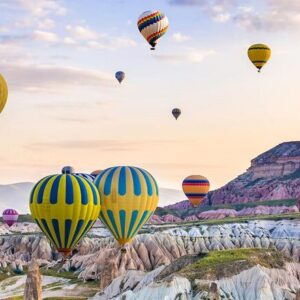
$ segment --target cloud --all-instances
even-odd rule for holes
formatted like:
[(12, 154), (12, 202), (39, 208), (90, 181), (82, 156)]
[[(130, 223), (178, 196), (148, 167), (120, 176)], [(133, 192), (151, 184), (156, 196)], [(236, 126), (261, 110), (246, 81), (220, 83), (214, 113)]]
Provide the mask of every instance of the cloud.
[(154, 56), (156, 59), (176, 64), (181, 63), (200, 63), (209, 56), (215, 54), (215, 50), (201, 50), (193, 48), (187, 48), (185, 53), (181, 54), (157, 54)]
[(44, 19), (38, 22), (38, 28), (42, 30), (46, 30), (53, 29), (55, 26), (55, 21), (49, 18), (45, 18), (47, 19)]
[(129, 47), (136, 46), (136, 42), (130, 38), (124, 37), (117, 37), (109, 35), (105, 33), (99, 33), (94, 31), (87, 27), (79, 26), (78, 25), (74, 26), (68, 25), (66, 28), (70, 36), (66, 36), (63, 40), (63, 43), (66, 45), (76, 46), (80, 48), (101, 49), (108, 49), (112, 50)]
[(173, 41), (178, 42), (176, 43), (181, 43), (186, 41), (190, 39), (190, 37), (183, 34), (179, 32), (177, 32), (173, 34), (172, 37)]
[(98, 34), (87, 27), (79, 26), (74, 26), (68, 25), (67, 24), (66, 29), (74, 39), (85, 40), (91, 40), (96, 39), (98, 38)]
[(277, 31), (289, 29), (300, 29), (300, 0), (263, 0), (255, 2), (253, 0), (246, 3), (242, 0), (170, 0), (169, 3), (173, 5), (190, 6), (198, 6), (204, 13), (209, 15), (215, 22), (226, 22), (231, 21), (241, 27), (252, 30), (265, 31)]
[(33, 39), (35, 40), (47, 42), (53, 43), (58, 42), (59, 38), (58, 37), (55, 33), (44, 31), (37, 30), (33, 32)]
[(181, 143), (174, 140), (123, 140), (119, 139), (115, 140), (84, 140), (68, 140), (51, 142), (33, 143), (27, 145), (27, 147), (34, 151), (52, 148), (70, 149), (70, 148), (75, 149), (97, 149), (103, 151), (138, 151), (143, 148), (147, 147), (147, 145), (152, 145), (158, 143), (168, 145), (176, 143)]
[(191, 6), (199, 6), (200, 9), (206, 14), (210, 15), (213, 19), (214, 21), (223, 23), (229, 21), (231, 17), (230, 9), (234, 8), (236, 4), (237, 0), (170, 0), (170, 4), (172, 5)]
[(43, 17), (52, 14), (57, 15), (61, 15), (61, 16), (66, 14), (66, 10), (65, 7), (60, 4), (59, 1), (51, 0), (37, 0), (39, 1), (33, 0), (11, 0), (13, 1), (11, 2), (15, 2), (20, 5), (31, 14), (34, 16), (39, 17)]
[(233, 18), (234, 22), (235, 22), (242, 27), (253, 30), (278, 31), (289, 29), (295, 29), (300, 27), (300, 2), (292, 0), (291, 1), (275, 0), (265, 0), (265, 7), (262, 11), (258, 10), (256, 6), (239, 6)]
[(33, 92), (47, 91), (52, 92), (56, 91), (60, 88), (68, 86), (111, 86), (114, 82), (113, 77), (109, 74), (96, 71), (66, 66), (62, 67), (53, 65), (42, 65), (19, 63), (1, 63), (1, 71), (10, 83), (10, 86), (14, 88), (14, 90), (23, 90)]

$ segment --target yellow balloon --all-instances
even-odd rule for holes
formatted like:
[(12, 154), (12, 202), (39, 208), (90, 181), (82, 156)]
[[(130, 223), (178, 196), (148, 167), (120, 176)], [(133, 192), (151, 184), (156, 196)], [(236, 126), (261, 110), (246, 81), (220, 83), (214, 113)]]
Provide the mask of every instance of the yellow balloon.
[(251, 61), (255, 66), (258, 70), (259, 73), (261, 69), (266, 63), (267, 63), (270, 58), (271, 54), (271, 50), (267, 45), (263, 44), (253, 44), (248, 50), (248, 56)]
[(150, 173), (140, 168), (124, 166), (125, 167), (115, 167), (107, 169), (100, 173), (96, 178), (94, 182), (100, 194), (101, 204), (100, 220), (106, 225), (120, 245), (122, 246), (130, 242), (155, 211), (159, 200), (157, 183)]
[(48, 176), (40, 180), (34, 187), (31, 193), (30, 200), (30, 210), (33, 218), (44, 233), (55, 246), (58, 251), (66, 255), (70, 254), (72, 250), (81, 239), (89, 230), (98, 218), (100, 210), (100, 199), (97, 189), (93, 183), (80, 176), (65, 172), (65, 174)]
[(5, 105), (7, 101), (8, 95), (8, 89), (7, 84), (3, 76), (0, 73), (0, 114), (4, 108)]

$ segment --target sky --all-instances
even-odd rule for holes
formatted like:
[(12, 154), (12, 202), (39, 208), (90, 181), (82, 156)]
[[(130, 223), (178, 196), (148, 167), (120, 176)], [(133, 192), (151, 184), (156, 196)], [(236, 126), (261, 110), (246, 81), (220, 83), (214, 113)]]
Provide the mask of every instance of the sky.
[[(190, 174), (201, 174), (208, 177), (214, 190), (246, 170), (250, 165), (250, 160), (259, 154), (280, 143), (299, 139), (300, 125), (299, 121), (300, 17), (300, 2), (296, 0), (261, 0), (257, 1), (237, 0), (100, 0), (72, 0), (67, 1), (43, 0), (0, 0), (0, 73), (6, 78), (9, 88), (9, 100), (0, 117), (0, 184), (24, 181), (35, 182), (46, 175), (59, 173), (63, 165), (71, 165), (79, 172), (88, 172), (117, 165), (131, 165), (145, 168), (155, 177), (161, 187), (180, 189), (182, 180)], [(139, 16), (144, 10), (162, 10), (169, 17), (170, 27), (167, 33), (160, 41), (155, 51), (150, 51), (149, 46), (137, 30), (136, 22)], [(266, 43), (272, 48), (272, 57), (259, 75), (248, 60), (247, 49), (253, 43)], [(124, 70), (127, 79), (120, 86), (114, 77), (115, 71)], [(179, 120), (175, 121), (170, 113), (175, 106), (183, 110)]]

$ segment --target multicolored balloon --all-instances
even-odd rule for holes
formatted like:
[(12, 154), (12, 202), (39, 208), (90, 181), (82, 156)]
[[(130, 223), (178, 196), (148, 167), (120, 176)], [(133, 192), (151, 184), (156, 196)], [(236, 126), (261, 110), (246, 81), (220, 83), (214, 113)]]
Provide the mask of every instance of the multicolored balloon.
[(181, 110), (179, 108), (174, 108), (172, 111), (172, 115), (175, 117), (176, 121), (181, 114)]
[(64, 168), (64, 173), (62, 174), (48, 176), (42, 179), (34, 186), (30, 196), (30, 210), (33, 218), (41, 229), (52, 243), (54, 244), (58, 251), (66, 255), (70, 254), (72, 250), (91, 228), (97, 219), (100, 211), (100, 200), (98, 191), (94, 184), (80, 176), (69, 173), (70, 168)]
[(271, 50), (267, 45), (263, 44), (255, 44), (248, 48), (248, 56), (251, 61), (255, 66), (258, 70), (258, 72), (260, 72), (262, 67), (267, 63), (271, 56)]
[(89, 182), (93, 182), (95, 178), (96, 177), (90, 174), (84, 173), (74, 173), (74, 175), (79, 176), (85, 178), (85, 179), (91, 181)]
[(92, 172), (91, 175), (97, 177), (95, 176), (99, 175), (100, 172), (101, 174), (102, 170), (96, 170)]
[(5, 223), (10, 227), (17, 222), (19, 214), (18, 213), (15, 209), (5, 209), (3, 212), (2, 216), (4, 223)]
[(0, 73), (0, 113), (1, 113), (5, 106), (7, 101), (8, 95), (8, 89), (7, 84), (3, 76)]
[(183, 184), (182, 182), (182, 187), (185, 194), (191, 203), (193, 207), (195, 207), (199, 206), (202, 202), (205, 196), (208, 194), (209, 190), (210, 184), (207, 178), (203, 176), (199, 175), (191, 175), (184, 179)]
[(99, 174), (95, 180), (95, 184), (100, 194), (101, 204), (100, 220), (106, 225), (120, 245), (122, 246), (131, 241), (154, 212), (158, 204), (159, 199), (157, 183), (151, 174), (141, 168), (124, 166), (122, 167), (113, 167), (105, 170)]
[(119, 71), (117, 72), (116, 72), (115, 76), (119, 83), (121, 84), (122, 82), (125, 78), (125, 73), (123, 71)]
[(143, 36), (151, 46), (151, 50), (155, 50), (155, 47), (159, 39), (167, 32), (169, 25), (168, 19), (165, 15), (165, 14), (159, 11), (145, 11), (139, 18), (137, 23), (139, 31), (140, 31)]

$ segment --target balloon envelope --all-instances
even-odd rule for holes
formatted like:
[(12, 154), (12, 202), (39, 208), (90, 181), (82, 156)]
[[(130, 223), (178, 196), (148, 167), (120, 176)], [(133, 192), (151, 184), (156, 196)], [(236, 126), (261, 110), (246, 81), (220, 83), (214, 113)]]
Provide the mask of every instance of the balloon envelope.
[(210, 184), (207, 178), (203, 176), (199, 175), (191, 175), (184, 179), (183, 184), (182, 182), (182, 187), (185, 194), (191, 203), (193, 207), (196, 207), (200, 205), (207, 194), (209, 190)]
[(8, 95), (8, 89), (7, 84), (3, 76), (0, 73), (0, 114), (4, 108), (7, 101)]
[(74, 175), (82, 177), (91, 182), (93, 182), (95, 178), (96, 177), (90, 174), (84, 173), (74, 173)]
[(115, 167), (107, 169), (100, 173), (95, 180), (95, 184), (100, 194), (101, 204), (100, 220), (106, 225), (120, 245), (130, 242), (155, 211), (159, 200), (157, 183), (150, 173), (140, 168), (124, 166), (125, 167)]
[(174, 108), (172, 111), (172, 113), (176, 120), (178, 119), (178, 118), (181, 114), (181, 110), (178, 108)]
[(30, 196), (30, 208), (32, 216), (40, 228), (59, 251), (65, 254), (69, 254), (76, 245), (89, 230), (97, 219), (100, 211), (100, 199), (95, 185), (82, 177), (67, 173), (63, 174), (48, 176), (42, 179), (34, 186)]
[(125, 73), (123, 71), (119, 71), (117, 72), (116, 72), (115, 76), (116, 78), (119, 82), (120, 84), (125, 78)]
[(165, 15), (165, 14), (159, 11), (145, 11), (139, 18), (137, 24), (140, 32), (147, 41), (152, 47), (153, 51), (159, 39), (167, 32), (169, 25), (168, 19)]
[(6, 209), (3, 211), (3, 215), (2, 215), (4, 223), (6, 223), (9, 227), (13, 225), (13, 224), (17, 222), (19, 214), (18, 213), (15, 209)]
[(255, 44), (248, 48), (248, 56), (250, 60), (255, 66), (258, 70), (260, 73), (261, 68), (267, 63), (271, 55), (271, 50), (267, 45), (263, 44)]

